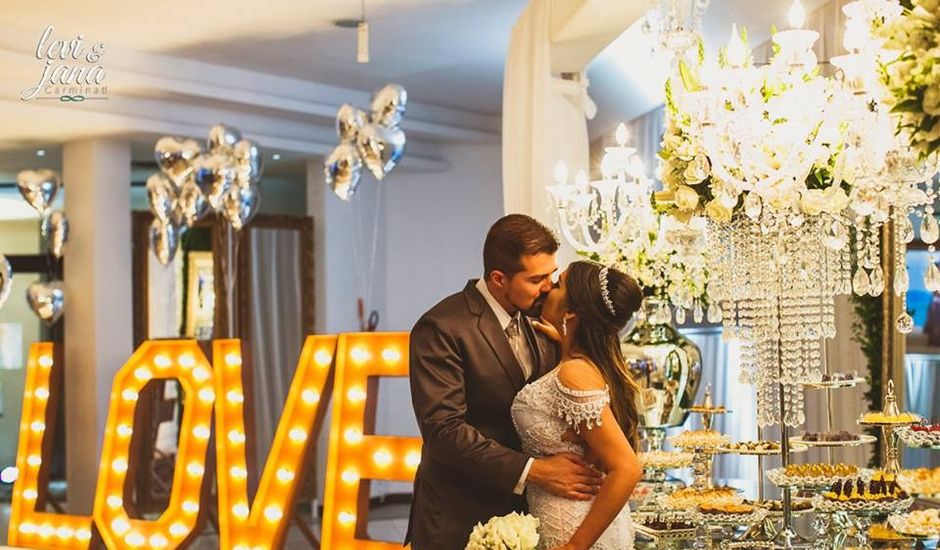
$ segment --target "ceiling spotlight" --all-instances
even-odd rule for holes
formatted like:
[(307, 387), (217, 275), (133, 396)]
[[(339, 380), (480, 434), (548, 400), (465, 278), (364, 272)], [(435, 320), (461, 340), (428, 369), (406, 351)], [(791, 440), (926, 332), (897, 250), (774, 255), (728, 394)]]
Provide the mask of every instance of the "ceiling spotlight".
[(44, 149), (40, 149), (36, 151), (36, 155), (40, 157), (42, 157), (46, 155), (46, 151)]
[(281, 155), (278, 153), (273, 153), (271, 159), (272, 157), (272, 160), (276, 161), (281, 159)]

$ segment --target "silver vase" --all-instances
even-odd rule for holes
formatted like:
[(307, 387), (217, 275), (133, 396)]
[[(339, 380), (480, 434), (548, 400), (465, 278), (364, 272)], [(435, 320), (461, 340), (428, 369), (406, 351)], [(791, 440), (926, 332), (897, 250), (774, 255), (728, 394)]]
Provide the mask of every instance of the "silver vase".
[(639, 424), (647, 433), (660, 441), (650, 441), (652, 447), (660, 447), (664, 429), (683, 425), (689, 413), (688, 408), (692, 406), (701, 380), (702, 360), (699, 348), (690, 340), (679, 333), (671, 324), (671, 310), (667, 301), (649, 296), (644, 302), (634, 328), (620, 340), (623, 354), (635, 380), (646, 390), (639, 406)]

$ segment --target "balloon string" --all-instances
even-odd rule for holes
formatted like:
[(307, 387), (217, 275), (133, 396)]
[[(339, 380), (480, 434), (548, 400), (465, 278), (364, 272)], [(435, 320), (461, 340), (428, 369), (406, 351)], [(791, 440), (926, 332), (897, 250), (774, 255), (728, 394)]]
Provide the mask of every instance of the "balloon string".
[[(367, 308), (371, 306), (371, 302), (374, 295), (374, 285), (379, 223), (379, 219), (383, 197), (383, 186), (380, 181), (375, 202), (373, 217), (371, 243), (363, 243), (361, 229), (363, 225), (362, 211), (358, 204), (353, 207), (355, 212), (353, 258), (357, 276), (357, 282), (359, 287), (360, 297), (364, 299)], [(369, 247), (369, 253), (368, 264), (364, 266), (365, 260), (362, 256), (364, 251), (359, 248), (364, 245)]]
[(378, 234), (379, 222), (379, 218), (383, 197), (384, 184), (379, 182), (377, 195), (373, 219), (373, 227), (369, 273), (369, 281), (368, 294), (366, 297), (366, 303), (371, 305), (374, 291), (375, 267), (376, 263)]

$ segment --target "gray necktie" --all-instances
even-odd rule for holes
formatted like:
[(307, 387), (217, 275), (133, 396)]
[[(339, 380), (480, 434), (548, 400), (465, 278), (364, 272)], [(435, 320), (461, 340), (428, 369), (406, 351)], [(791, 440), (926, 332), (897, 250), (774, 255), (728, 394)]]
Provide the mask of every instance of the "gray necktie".
[(525, 380), (530, 377), (533, 371), (533, 358), (528, 344), (520, 325), (521, 320), (519, 314), (511, 320), (506, 329), (506, 334), (515, 355), (523, 371)]

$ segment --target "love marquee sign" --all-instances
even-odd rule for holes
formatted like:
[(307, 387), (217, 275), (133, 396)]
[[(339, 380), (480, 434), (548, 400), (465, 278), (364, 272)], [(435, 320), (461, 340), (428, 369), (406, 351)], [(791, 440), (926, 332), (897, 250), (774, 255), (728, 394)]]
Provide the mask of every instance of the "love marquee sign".
[[(321, 545), (329, 549), (400, 550), (400, 543), (365, 540), (368, 498), (360, 499), (361, 480), (412, 481), (420, 461), (421, 440), (414, 437), (371, 435), (375, 422), (376, 377), (408, 376), (408, 333), (357, 333), (334, 336), (311, 335), (306, 338), (254, 500), (248, 500), (241, 346), (240, 340), (213, 340), (211, 363), (194, 340), (160, 340), (144, 342), (114, 377), (92, 516), (58, 514), (37, 510), (45, 500), (46, 465), (52, 442), (45, 439), (46, 423), (54, 420), (54, 411), (48, 406), (57, 385), (49, 385), (54, 366), (52, 343), (34, 343), (29, 354), (17, 457), (19, 476), (14, 486), (8, 541), (10, 545), (33, 548), (89, 549), (95, 531), (108, 548), (175, 548), (187, 545), (198, 532), (209, 492), (205, 490), (207, 454), (214, 432), (220, 548), (236, 550), (279, 548), (284, 541), (303, 464), (315, 441), (332, 392), (333, 410), (330, 430)], [(177, 379), (185, 393), (172, 488), (166, 510), (155, 520), (131, 518), (124, 502), (127, 479), (137, 397), (145, 385), (153, 379)]]

